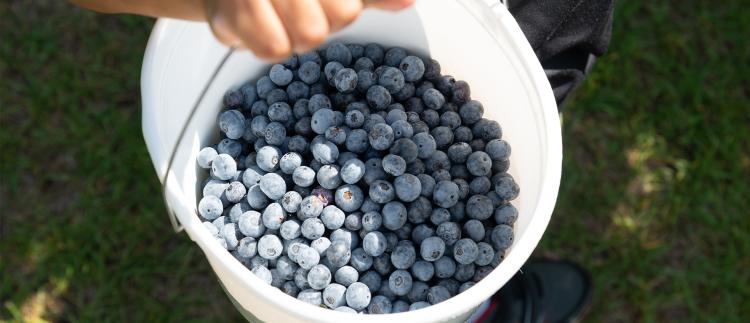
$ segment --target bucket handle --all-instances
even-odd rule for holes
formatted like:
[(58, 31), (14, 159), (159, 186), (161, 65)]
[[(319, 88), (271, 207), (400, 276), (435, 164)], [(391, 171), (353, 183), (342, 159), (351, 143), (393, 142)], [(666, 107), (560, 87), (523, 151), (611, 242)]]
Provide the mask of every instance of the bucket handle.
[[(184, 230), (184, 226), (180, 222), (172, 207), (170, 207), (169, 200), (167, 194), (167, 189), (168, 181), (178, 148), (181, 144), (188, 126), (191, 124), (193, 119), (209, 88), (223, 66), (234, 51), (234, 48), (229, 48), (227, 52), (223, 57), (213, 72), (203, 88), (195, 103), (192, 107), (188, 116), (188, 117), (182, 126), (176, 141), (171, 151), (165, 174), (161, 181), (162, 183), (162, 195), (167, 212), (174, 231), (178, 233)], [(193, 212), (198, 215), (197, 209), (193, 209)]]

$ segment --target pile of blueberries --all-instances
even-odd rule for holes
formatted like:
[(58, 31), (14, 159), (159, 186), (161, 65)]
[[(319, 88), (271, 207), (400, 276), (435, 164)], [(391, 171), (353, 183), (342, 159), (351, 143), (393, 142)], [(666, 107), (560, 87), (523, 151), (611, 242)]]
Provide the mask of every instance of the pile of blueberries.
[(510, 149), (497, 122), (483, 118), (483, 104), (470, 98), (469, 84), (441, 74), (439, 62), (410, 55), (401, 47), (385, 48), (375, 43), (366, 45), (334, 43), (326, 48), (293, 56), (271, 67), (268, 75), (226, 93), (218, 120), (222, 140), (215, 146), (203, 148), (196, 159), (200, 167), (211, 170), (197, 208), (205, 226), (226, 249), (263, 281), (304, 302), (340, 311), (375, 314), (402, 312), (437, 304), (469, 288), (489, 274), (500, 263), (513, 240), (513, 225), (519, 213), (509, 202), (519, 195), (519, 187), (508, 172)]

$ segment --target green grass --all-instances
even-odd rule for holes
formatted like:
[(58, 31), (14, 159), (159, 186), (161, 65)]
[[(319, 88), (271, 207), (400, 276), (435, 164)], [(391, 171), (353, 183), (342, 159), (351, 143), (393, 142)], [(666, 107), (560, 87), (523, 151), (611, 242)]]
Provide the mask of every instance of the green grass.
[[(572, 259), (590, 270), (597, 288), (587, 322), (671, 321), (688, 322), (740, 322), (750, 315), (750, 202), (750, 115), (748, 111), (750, 63), (750, 45), (747, 41), (750, 12), (740, 0), (706, 4), (696, 1), (666, 3), (629, 1), (618, 4), (611, 48), (564, 109), (564, 169), (557, 209), (536, 255)], [(19, 321), (236, 321), (241, 319), (220, 288), (202, 253), (184, 234), (173, 234), (160, 197), (160, 189), (143, 141), (140, 128), (139, 75), (142, 55), (153, 20), (139, 17), (95, 15), (58, 1), (9, 1), (0, 4), (0, 158), (0, 320)]]

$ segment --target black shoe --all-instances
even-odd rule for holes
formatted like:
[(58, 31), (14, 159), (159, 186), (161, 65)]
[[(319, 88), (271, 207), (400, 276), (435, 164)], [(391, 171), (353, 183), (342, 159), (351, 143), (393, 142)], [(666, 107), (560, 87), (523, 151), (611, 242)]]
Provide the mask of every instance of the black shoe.
[(533, 260), (526, 263), (516, 275), (499, 291), (493, 297), (485, 312), (478, 316), (477, 322), (539, 323), (544, 322), (554, 323), (561, 322), (578, 322), (583, 315), (590, 301), (592, 288), (589, 274), (579, 266), (568, 261), (546, 260)]

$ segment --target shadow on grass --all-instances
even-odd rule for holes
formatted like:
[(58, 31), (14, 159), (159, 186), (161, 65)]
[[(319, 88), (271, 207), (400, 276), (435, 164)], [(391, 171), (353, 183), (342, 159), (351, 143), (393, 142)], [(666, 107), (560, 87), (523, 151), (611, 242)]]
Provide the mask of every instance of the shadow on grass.
[(739, 30), (748, 22), (737, 13), (743, 9), (738, 3), (715, 6), (697, 4), (627, 3), (618, 4), (611, 49), (598, 63), (586, 83), (564, 109), (564, 170), (557, 207), (537, 255), (574, 259), (589, 269), (597, 286), (589, 320), (593, 322), (674, 321), (707, 321), (740, 322), (748, 311), (750, 290), (742, 281), (750, 280), (747, 270), (750, 239), (747, 233), (750, 223), (747, 217), (750, 170), (747, 130), (750, 120), (746, 111), (748, 92), (743, 79), (749, 73), (746, 62), (748, 49)]
[(0, 3), (0, 70), (5, 84), (0, 89), (1, 114), (0, 123), (0, 172), (0, 257), (0, 320), (32, 321), (42, 319), (53, 321), (237, 321), (240, 317), (222, 291), (202, 254), (185, 235), (176, 235), (172, 232), (160, 197), (159, 186), (144, 145), (140, 128), (139, 75), (142, 55), (153, 20), (138, 17), (96, 15), (59, 1), (13, 1)]

